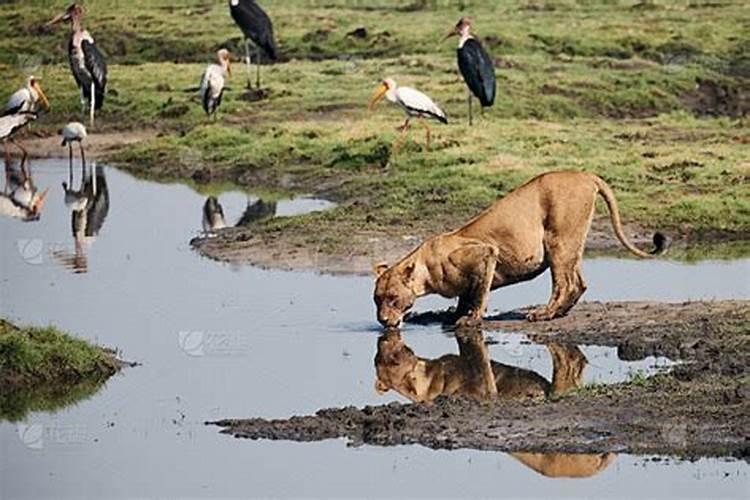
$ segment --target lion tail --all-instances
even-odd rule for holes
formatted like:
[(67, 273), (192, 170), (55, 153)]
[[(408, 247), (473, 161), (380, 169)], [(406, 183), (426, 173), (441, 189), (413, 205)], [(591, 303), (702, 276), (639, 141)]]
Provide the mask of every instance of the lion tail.
[(596, 175), (592, 175), (593, 180), (597, 188), (598, 192), (602, 197), (607, 205), (615, 235), (627, 250), (640, 257), (649, 258), (661, 255), (665, 253), (669, 246), (669, 240), (662, 232), (654, 232), (653, 239), (654, 248), (648, 252), (646, 252), (638, 248), (630, 242), (624, 233), (620, 217), (618, 205), (614, 193), (607, 183)]

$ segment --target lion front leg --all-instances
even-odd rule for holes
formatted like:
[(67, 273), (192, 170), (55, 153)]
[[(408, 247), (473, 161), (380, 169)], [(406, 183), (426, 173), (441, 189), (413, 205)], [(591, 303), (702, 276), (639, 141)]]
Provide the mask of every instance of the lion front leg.
[(497, 262), (498, 251), (495, 247), (481, 243), (472, 243), (461, 247), (449, 254), (449, 260), (453, 265), (454, 276), (451, 281), (460, 284), (463, 291), (460, 295), (458, 307), (456, 325), (461, 326), (472, 326), (480, 324), (484, 313), (485, 313)]

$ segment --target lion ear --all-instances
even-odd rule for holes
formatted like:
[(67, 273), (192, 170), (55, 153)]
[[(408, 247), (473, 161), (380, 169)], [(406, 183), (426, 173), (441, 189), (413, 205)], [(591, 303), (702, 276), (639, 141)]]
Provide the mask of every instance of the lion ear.
[(387, 263), (386, 262), (382, 262), (373, 266), (373, 272), (376, 277), (376, 278), (381, 276), (388, 268), (389, 267)]

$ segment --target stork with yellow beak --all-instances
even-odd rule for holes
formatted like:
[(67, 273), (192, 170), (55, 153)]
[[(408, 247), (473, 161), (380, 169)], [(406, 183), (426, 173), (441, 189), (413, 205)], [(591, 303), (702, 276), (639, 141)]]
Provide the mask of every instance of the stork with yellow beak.
[(229, 51), (225, 49), (220, 49), (217, 53), (218, 64), (212, 64), (207, 67), (202, 77), (200, 89), (203, 109), (208, 116), (214, 115), (216, 110), (220, 104), (223, 95), (226, 77), (231, 76), (231, 56)]
[(369, 101), (369, 110), (372, 111), (380, 100), (384, 98), (390, 102), (400, 106), (406, 115), (406, 120), (397, 130), (401, 131), (402, 135), (409, 129), (411, 118), (420, 118), (420, 124), (426, 129), (426, 140), (427, 148), (429, 148), (431, 135), (430, 129), (424, 120), (429, 119), (435, 120), (445, 124), (448, 123), (446, 116), (442, 109), (429, 97), (425, 94), (415, 89), (408, 87), (399, 87), (395, 81), (391, 78), (387, 78), (382, 81)]
[(40, 108), (49, 109), (49, 102), (37, 80), (34, 76), (30, 76), (27, 80), (26, 86), (20, 89), (10, 96), (0, 116), (3, 116), (27, 112), (37, 112)]

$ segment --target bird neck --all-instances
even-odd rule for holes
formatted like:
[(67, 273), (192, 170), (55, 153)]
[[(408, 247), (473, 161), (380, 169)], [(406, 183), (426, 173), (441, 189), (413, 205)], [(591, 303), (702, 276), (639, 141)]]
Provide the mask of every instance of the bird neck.
[(460, 33), (459, 38), (458, 47), (461, 48), (463, 47), (467, 40), (474, 38), (472, 34), (470, 32), (468, 27), (465, 27)]

